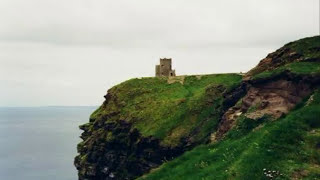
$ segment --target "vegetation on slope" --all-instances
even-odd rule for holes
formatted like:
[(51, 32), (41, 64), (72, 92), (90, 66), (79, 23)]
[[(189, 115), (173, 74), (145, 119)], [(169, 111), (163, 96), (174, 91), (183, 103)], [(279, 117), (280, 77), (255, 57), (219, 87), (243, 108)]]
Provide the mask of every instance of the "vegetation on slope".
[(301, 75), (305, 75), (320, 74), (320, 62), (293, 62), (269, 71), (265, 71), (261, 73), (257, 74), (253, 76), (253, 80), (260, 79), (270, 78), (278, 75), (286, 71), (294, 74)]
[[(207, 75), (201, 76), (187, 76), (171, 78), (149, 78), (133, 79), (120, 84), (110, 89), (105, 97), (106, 101), (91, 115), (89, 123), (79, 126), (84, 131), (80, 137), (84, 140), (78, 146), (79, 155), (75, 159), (75, 165), (78, 169), (79, 179), (134, 179), (152, 170), (149, 174), (139, 177), (143, 179), (272, 179), (320, 179), (320, 94), (318, 90), (306, 101), (287, 114), (295, 105), (312, 92), (315, 88), (319, 89), (320, 75), (320, 35), (290, 43), (270, 54), (244, 76), (244, 80), (241, 75), (233, 74)], [(215, 132), (222, 132), (220, 138), (212, 138)], [(209, 144), (210, 138), (219, 141), (214, 144)], [(185, 150), (192, 150), (179, 157)]]
[[(98, 119), (109, 113), (115, 109), (120, 110), (118, 118), (112, 120), (125, 120), (133, 124), (133, 127), (138, 129), (141, 134), (146, 137), (152, 136), (162, 140), (163, 144), (174, 146), (178, 145), (182, 137), (186, 137), (193, 133), (193, 137), (192, 141), (196, 142), (202, 140), (207, 137), (217, 124), (221, 113), (223, 98), (222, 94), (230, 91), (240, 84), (242, 76), (234, 74), (222, 74), (218, 75), (188, 76), (184, 78), (183, 84), (178, 82), (170, 84), (167, 82), (167, 78), (151, 78), (133, 79), (120, 84), (112, 88), (108, 93), (112, 95), (116, 95), (116, 103), (112, 102), (108, 102), (101, 107), (92, 115), (91, 119)], [(196, 130), (201, 128), (201, 132)]]
[(320, 36), (316, 36), (314, 37), (306, 38), (286, 44), (286, 45), (274, 52), (270, 54), (264, 59), (254, 68), (247, 73), (247, 76), (253, 76), (253, 79), (271, 77), (280, 73), (286, 70), (295, 73), (302, 74), (315, 73), (319, 73), (320, 53)]
[(84, 131), (81, 136), (83, 142), (79, 143), (77, 147), (79, 154), (75, 159), (74, 163), (78, 171), (79, 179), (133, 179), (160, 165), (165, 161), (176, 157), (188, 149), (202, 143), (208, 142), (211, 132), (215, 130), (218, 124), (219, 120), (225, 109), (232, 105), (228, 94), (240, 85), (243, 76), (235, 74), (222, 74), (218, 75), (213, 75), (178, 77), (184, 81), (173, 82), (173, 79), (163, 78), (151, 78), (133, 79), (120, 84), (110, 89), (105, 97), (106, 101), (91, 115), (89, 123), (79, 126)]
[(310, 37), (306, 38), (293, 42), (289, 43), (286, 45), (285, 46), (291, 49), (301, 55), (307, 60), (320, 58), (320, 36), (316, 36), (314, 37)]
[[(166, 179), (183, 180), (188, 179), (192, 180), (215, 179), (237, 179), (241, 180), (246, 179), (319, 179), (320, 177), (320, 94), (317, 90), (306, 102), (301, 104), (293, 111), (285, 117), (281, 118), (275, 122), (268, 120), (268, 117), (264, 117), (264, 120), (258, 122), (254, 120), (248, 119), (240, 116), (236, 126), (228, 134), (224, 141), (209, 145), (202, 145), (188, 152), (176, 159), (163, 165), (149, 174), (141, 178), (146, 180), (157, 179)], [(267, 177), (271, 174), (273, 178)]]

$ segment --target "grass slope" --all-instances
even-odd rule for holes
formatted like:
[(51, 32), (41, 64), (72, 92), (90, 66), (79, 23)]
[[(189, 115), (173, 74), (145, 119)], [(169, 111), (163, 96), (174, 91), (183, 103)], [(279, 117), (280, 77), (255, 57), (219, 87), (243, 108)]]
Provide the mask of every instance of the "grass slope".
[(265, 71), (256, 75), (253, 76), (253, 79), (262, 79), (272, 77), (277, 75), (285, 71), (288, 71), (292, 73), (300, 75), (313, 74), (320, 74), (320, 62), (293, 62), (295, 63), (290, 63), (270, 71)]
[(320, 36), (314, 36), (316, 37), (311, 37), (302, 39), (294, 42), (288, 43), (286, 46), (292, 49), (298, 53), (303, 55), (305, 58), (306, 59), (316, 58), (320, 58)]
[[(179, 82), (169, 84), (167, 78), (151, 78), (133, 79), (120, 84), (112, 88), (108, 93), (116, 96), (109, 102), (98, 109), (92, 114), (91, 119), (98, 119), (103, 116), (120, 110), (114, 120), (125, 120), (131, 122), (135, 129), (136, 127), (143, 136), (153, 136), (162, 140), (162, 144), (175, 146), (180, 143), (181, 138), (189, 136), (192, 132), (192, 140), (195, 142), (203, 141), (217, 125), (223, 99), (222, 93), (231, 90), (239, 85), (243, 77), (236, 74), (219, 74), (217, 75), (191, 76), (181, 77), (184, 78), (183, 84)], [(196, 129), (198, 128), (202, 129), (200, 131)], [(111, 116), (108, 120), (112, 120)]]
[[(268, 56), (273, 58), (273, 63), (266, 63), (254, 68), (247, 73), (252, 76), (252, 79), (256, 79), (269, 78), (274, 76), (284, 71), (289, 71), (292, 73), (300, 75), (303, 74), (311, 74), (320, 73), (320, 36), (311, 37), (302, 39), (287, 44), (283, 47)], [(282, 66), (277, 66), (280, 64)], [(271, 67), (276, 66), (273, 68)]]
[(264, 171), (276, 171), (282, 174), (272, 179), (320, 179), (320, 91), (316, 91), (309, 101), (300, 104), (290, 113), (285, 117), (281, 118), (274, 122), (269, 121), (267, 117), (259, 122), (241, 117), (236, 127), (230, 131), (225, 140), (216, 144), (208, 145), (202, 145), (186, 153), (174, 160), (166, 163), (152, 172), (140, 178), (145, 180), (162, 179), (182, 180), (231, 179), (271, 179), (264, 174)]

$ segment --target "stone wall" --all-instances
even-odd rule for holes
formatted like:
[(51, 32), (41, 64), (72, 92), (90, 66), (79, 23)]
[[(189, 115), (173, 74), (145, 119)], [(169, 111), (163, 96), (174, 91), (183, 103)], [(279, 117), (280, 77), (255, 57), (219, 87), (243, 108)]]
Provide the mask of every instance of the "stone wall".
[(155, 69), (156, 75), (155, 73), (156, 77), (158, 77), (160, 76), (160, 65), (156, 65)]

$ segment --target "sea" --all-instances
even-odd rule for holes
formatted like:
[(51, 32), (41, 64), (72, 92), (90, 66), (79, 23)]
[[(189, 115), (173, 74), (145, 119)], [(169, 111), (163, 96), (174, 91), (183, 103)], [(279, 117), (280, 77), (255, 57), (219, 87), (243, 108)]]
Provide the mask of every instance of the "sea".
[(88, 107), (0, 107), (0, 180), (78, 180), (77, 172), (73, 164), (74, 157), (77, 155), (76, 146), (81, 140), (79, 137), (81, 133), (78, 126), (89, 121), (89, 115), (98, 107)]

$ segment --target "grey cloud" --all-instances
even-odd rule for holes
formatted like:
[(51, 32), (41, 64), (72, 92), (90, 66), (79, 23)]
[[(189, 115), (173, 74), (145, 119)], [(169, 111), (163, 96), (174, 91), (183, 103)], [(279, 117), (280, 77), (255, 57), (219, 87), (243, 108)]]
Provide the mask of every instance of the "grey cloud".
[(131, 78), (145, 76), (154, 76), (154, 66), (160, 57), (172, 57), (178, 74), (201, 74), (246, 71), (253, 67), (261, 59), (271, 52), (290, 41), (317, 34), (319, 19), (318, 0), (197, 0), (74, 0), (0, 0), (0, 106), (63, 105), (97, 105), (102, 101), (107, 89), (118, 83)]
[(288, 38), (306, 36), (316, 32), (318, 18), (315, 6), (316, 0), (305, 1), (301, 0), (286, 0), (280, 1), (276, 0), (266, 1), (248, 0), (240, 1), (236, 0), (218, 1), (165, 0), (159, 1), (142, 0), (134, 1), (125, 0), (109, 1), (83, 1), (69, 0), (65, 1), (33, 0), (29, 1), (19, 0), (3, 0), (1, 5), (0, 18), (1, 22), (0, 29), (0, 39), (4, 40), (44, 42), (62, 44), (104, 45), (120, 47), (125, 46), (139, 46), (143, 47), (156, 46), (181, 46), (181, 44), (223, 44), (227, 43), (231, 45), (245, 43), (256, 45), (271, 44), (270, 39), (277, 40), (282, 42)]

